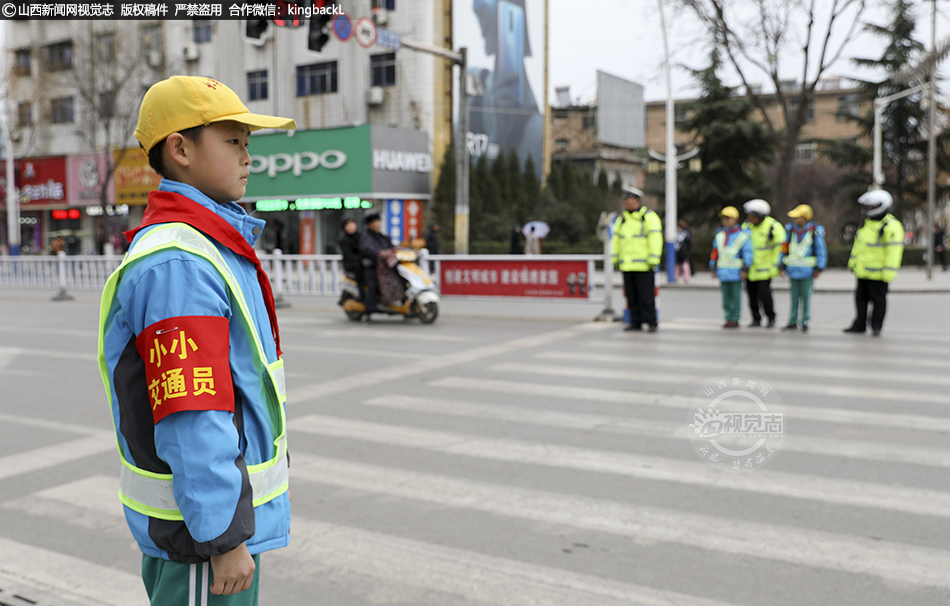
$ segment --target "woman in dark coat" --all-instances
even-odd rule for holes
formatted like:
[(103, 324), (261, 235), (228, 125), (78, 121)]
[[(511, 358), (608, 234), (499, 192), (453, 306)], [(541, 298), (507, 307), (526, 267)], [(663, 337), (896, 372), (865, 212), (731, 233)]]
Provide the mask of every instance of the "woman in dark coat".
[(357, 281), (361, 282), (360, 277), (362, 273), (361, 257), (359, 247), (359, 241), (358, 224), (353, 218), (344, 218), (341, 225), (343, 232), (337, 241), (343, 256), (343, 268), (345, 272), (353, 274), (357, 277)]

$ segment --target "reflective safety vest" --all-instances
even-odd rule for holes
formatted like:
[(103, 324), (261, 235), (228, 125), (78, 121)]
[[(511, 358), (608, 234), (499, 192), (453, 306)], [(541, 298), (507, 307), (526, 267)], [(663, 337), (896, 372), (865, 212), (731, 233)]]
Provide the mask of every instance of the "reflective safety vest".
[(663, 238), (661, 221), (656, 212), (642, 205), (637, 211), (623, 211), (614, 224), (614, 234), (612, 240), (612, 252), (613, 262), (622, 271), (651, 271), (659, 265), (663, 247)]
[[(289, 485), (287, 453), (286, 419), (284, 406), (286, 396), (283, 359), (269, 364), (245, 298), (232, 271), (213, 242), (197, 230), (183, 223), (170, 223), (158, 226), (142, 234), (126, 255), (122, 263), (107, 281), (103, 292), (101, 306), (98, 360), (103, 381), (112, 406), (111, 396), (112, 392), (104, 347), (106, 321), (121, 276), (128, 267), (149, 255), (168, 249), (175, 248), (205, 259), (224, 279), (239, 308), (232, 321), (239, 321), (256, 344), (257, 360), (265, 385), (266, 405), (277, 434), (273, 441), (272, 458), (260, 464), (246, 466), (253, 492), (253, 506), (258, 507), (287, 492)], [(182, 521), (183, 517), (174, 496), (172, 485), (172, 475), (152, 472), (138, 468), (126, 459), (125, 454), (119, 445), (121, 462), (119, 499), (132, 510), (154, 518), (177, 521)]]
[(785, 241), (785, 228), (771, 216), (766, 216), (758, 226), (753, 225), (749, 222), (744, 223), (742, 227), (750, 230), (753, 249), (753, 263), (749, 270), (748, 281), (757, 281), (769, 279), (779, 275), (779, 263), (782, 245)]
[(856, 233), (848, 267), (859, 278), (889, 282), (894, 279), (901, 265), (903, 249), (904, 231), (902, 223), (888, 213), (881, 220), (867, 219)]
[(814, 230), (810, 229), (805, 232), (800, 242), (793, 232), (788, 244), (788, 253), (784, 259), (784, 264), (788, 267), (817, 267), (817, 257), (813, 255), (811, 256), (806, 256), (813, 244), (814, 240)]
[(732, 242), (726, 245), (726, 241), (727, 235), (725, 231), (721, 231), (716, 234), (716, 247), (719, 251), (718, 258), (716, 261), (716, 268), (736, 268), (741, 269), (744, 265), (741, 255), (741, 250), (743, 246), (750, 237), (744, 232), (739, 232)]

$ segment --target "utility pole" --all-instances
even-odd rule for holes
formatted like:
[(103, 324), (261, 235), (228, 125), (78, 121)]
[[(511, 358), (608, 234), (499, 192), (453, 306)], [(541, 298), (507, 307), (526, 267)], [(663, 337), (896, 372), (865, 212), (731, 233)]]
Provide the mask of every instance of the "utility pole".
[(6, 193), (8, 240), (9, 255), (14, 256), (19, 255), (21, 246), (20, 237), (19, 193), (16, 187), (14, 172), (14, 162), (13, 143), (11, 138), (6, 107), (6, 97), (0, 103), (0, 128), (2, 128), (3, 142), (6, 164)]
[(658, 0), (665, 55), (666, 83), (667, 94), (666, 105), (666, 158), (674, 159), (666, 163), (665, 184), (665, 216), (666, 266), (668, 282), (672, 284), (675, 280), (676, 257), (675, 248), (677, 221), (677, 184), (676, 171), (675, 122), (674, 102), (672, 93), (671, 72), (671, 66), (665, 19), (663, 7), (663, 0)]
[(456, 52), (408, 40), (402, 38), (400, 46), (448, 59), (459, 66), (458, 92), (459, 96), (459, 113), (455, 140), (456, 174), (455, 240), (455, 254), (469, 254), (469, 179), (470, 165), (467, 141), (469, 126), (469, 108), (467, 78), (467, 49), (463, 47)]

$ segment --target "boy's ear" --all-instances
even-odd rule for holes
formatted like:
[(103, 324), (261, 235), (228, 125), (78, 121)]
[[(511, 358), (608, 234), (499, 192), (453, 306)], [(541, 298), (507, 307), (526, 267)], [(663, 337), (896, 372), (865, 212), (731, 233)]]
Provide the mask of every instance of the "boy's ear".
[(176, 132), (169, 135), (164, 143), (169, 157), (174, 163), (183, 167), (189, 166), (193, 155), (193, 150), (189, 144), (191, 142), (181, 134)]

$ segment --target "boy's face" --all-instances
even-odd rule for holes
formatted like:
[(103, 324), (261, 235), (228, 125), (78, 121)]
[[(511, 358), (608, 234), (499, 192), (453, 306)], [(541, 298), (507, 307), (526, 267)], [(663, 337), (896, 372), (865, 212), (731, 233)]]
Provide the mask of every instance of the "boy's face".
[(219, 204), (238, 200), (245, 195), (251, 161), (247, 148), (249, 141), (250, 131), (248, 126), (234, 121), (223, 121), (208, 125), (203, 129), (198, 144), (191, 143), (195, 151), (185, 175), (187, 182)]
[(737, 218), (726, 216), (721, 216), (721, 222), (722, 226), (729, 229), (735, 226), (737, 222)]
[(808, 221), (808, 219), (802, 216), (794, 217), (793, 221), (796, 225), (803, 228), (807, 225)]

